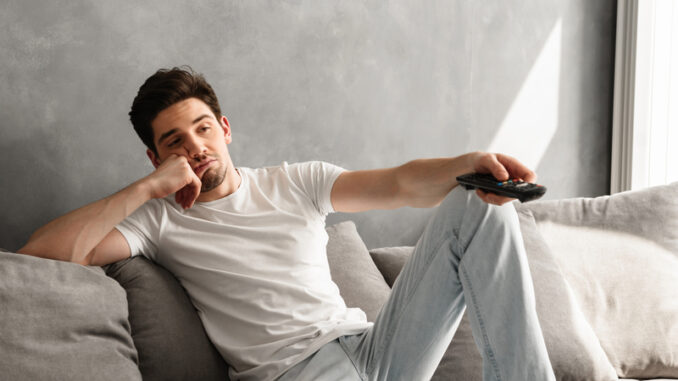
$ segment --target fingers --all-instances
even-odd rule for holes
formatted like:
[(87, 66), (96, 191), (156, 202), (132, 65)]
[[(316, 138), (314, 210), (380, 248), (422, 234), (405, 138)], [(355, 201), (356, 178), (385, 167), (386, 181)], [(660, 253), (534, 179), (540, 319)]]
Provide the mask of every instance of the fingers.
[(511, 174), (505, 166), (504, 164), (499, 161), (497, 155), (490, 155), (489, 160), (489, 169), (491, 174), (497, 179), (503, 181), (508, 180), (511, 176)]
[(518, 178), (531, 183), (535, 183), (537, 179), (536, 173), (531, 170), (526, 166), (516, 159), (510, 156), (501, 154), (494, 154), (497, 160), (509, 173), (511, 178)]
[(502, 205), (508, 202), (514, 201), (515, 199), (497, 195), (492, 193), (486, 192), (476, 188), (476, 193), (480, 199), (487, 203), (501, 206)]
[(192, 178), (190, 183), (180, 189), (175, 195), (175, 201), (185, 209), (191, 208), (200, 195), (201, 186), (201, 182), (199, 178), (193, 174)]
[(187, 209), (193, 206), (196, 198), (192, 195), (195, 193), (191, 185), (188, 185), (176, 192), (175, 196), (175, 200), (183, 209)]
[(191, 192), (187, 198), (187, 200), (188, 208), (192, 207), (200, 195), (202, 184), (201, 185), (201, 181), (193, 172), (192, 174), (193, 180), (189, 186), (191, 190)]
[(481, 153), (477, 158), (474, 167), (477, 173), (489, 173), (499, 180), (503, 181), (516, 178), (532, 183), (536, 182), (537, 177), (535, 173), (518, 160), (510, 156), (502, 154)]
[(473, 163), (472, 165), (475, 172), (480, 173), (488, 173), (493, 175), (497, 179), (501, 181), (508, 180), (510, 174), (505, 167), (499, 160), (495, 154), (479, 152), (473, 156)]

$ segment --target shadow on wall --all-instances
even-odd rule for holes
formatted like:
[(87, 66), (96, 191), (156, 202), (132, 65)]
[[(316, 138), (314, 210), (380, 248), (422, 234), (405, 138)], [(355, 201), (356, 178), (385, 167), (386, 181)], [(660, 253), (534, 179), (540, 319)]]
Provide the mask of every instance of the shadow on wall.
[[(557, 185), (550, 197), (589, 195), (608, 190), (594, 181), (555, 182), (578, 174), (586, 180), (596, 177), (602, 164), (591, 165), (608, 132), (612, 54), (614, 1), (555, 1), (437, 1), (418, 4), (405, 1), (328, 2), (312, 1), (270, 3), (266, 1), (188, 3), (169, 6), (158, 0), (140, 4), (127, 0), (113, 3), (57, 0), (39, 8), (19, 2), (0, 3), (0, 21), (10, 31), (0, 36), (6, 63), (0, 79), (5, 85), (0, 93), (0, 179), (0, 204), (5, 217), (0, 220), (0, 247), (16, 250), (35, 229), (70, 210), (110, 194), (152, 171), (126, 114), (140, 84), (158, 68), (189, 64), (210, 80), (233, 127), (234, 142), (229, 149), (237, 166), (254, 167), (306, 160), (326, 160), (353, 170), (393, 166), (416, 158), (451, 156), (478, 149), (510, 148), (515, 131), (539, 142), (520, 145), (520, 154), (538, 151), (540, 179), (547, 185)], [(352, 218), (369, 247), (414, 244), (433, 210), (406, 209), (329, 215), (328, 224)], [(563, 160), (573, 160), (573, 166), (563, 167)]]

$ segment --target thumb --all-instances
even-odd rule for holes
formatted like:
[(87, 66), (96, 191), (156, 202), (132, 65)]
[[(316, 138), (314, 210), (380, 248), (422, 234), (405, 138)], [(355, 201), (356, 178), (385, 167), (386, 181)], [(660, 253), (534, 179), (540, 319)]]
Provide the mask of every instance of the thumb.
[(503, 164), (501, 164), (495, 155), (492, 155), (492, 160), (489, 168), (492, 175), (498, 180), (504, 181), (509, 179), (509, 174)]

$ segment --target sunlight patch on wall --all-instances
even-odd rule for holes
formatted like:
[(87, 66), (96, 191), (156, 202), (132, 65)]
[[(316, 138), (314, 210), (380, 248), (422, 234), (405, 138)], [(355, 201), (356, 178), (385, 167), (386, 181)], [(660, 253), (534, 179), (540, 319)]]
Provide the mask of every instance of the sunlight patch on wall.
[(488, 151), (508, 154), (517, 158), (532, 169), (536, 170), (552, 140), (556, 132), (558, 125), (559, 91), (562, 29), (562, 21), (559, 19), (554, 26), (540, 53), (513, 102), (492, 142), (489, 146)]

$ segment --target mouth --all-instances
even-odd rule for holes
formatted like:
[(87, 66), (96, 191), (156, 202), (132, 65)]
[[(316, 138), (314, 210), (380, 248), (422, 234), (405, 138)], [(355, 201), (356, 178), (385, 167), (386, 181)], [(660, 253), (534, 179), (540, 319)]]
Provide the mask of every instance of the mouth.
[(202, 173), (214, 162), (217, 160), (211, 159), (210, 160), (193, 168), (194, 173), (199, 176)]

